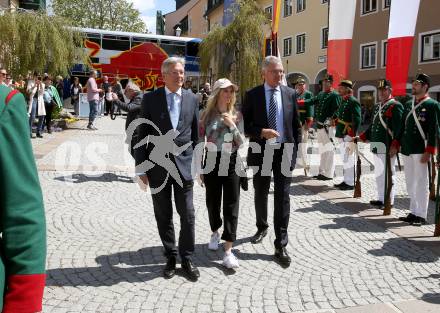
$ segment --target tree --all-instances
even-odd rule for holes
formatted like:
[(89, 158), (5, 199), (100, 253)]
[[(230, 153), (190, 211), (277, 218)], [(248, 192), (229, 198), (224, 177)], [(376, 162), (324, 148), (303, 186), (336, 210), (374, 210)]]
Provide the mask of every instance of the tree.
[(269, 20), (264, 12), (257, 4), (255, 0), (239, 0), (233, 8), (235, 15), (233, 22), (225, 27), (217, 27), (209, 33), (207, 37), (203, 40), (200, 47), (199, 54), (201, 61), (201, 70), (206, 76), (212, 63), (217, 68), (219, 77), (228, 77), (236, 82), (240, 86), (241, 92), (253, 87), (261, 82), (261, 64), (263, 56), (264, 27), (268, 24)]
[(49, 16), (42, 12), (29, 11), (31, 12), (5, 12), (0, 17), (0, 41), (2, 44), (0, 51), (0, 63), (15, 75), (21, 74), (24, 75), (30, 70), (65, 75), (71, 67), (85, 56), (80, 48), (83, 42), (82, 35), (67, 27), (66, 21), (61, 18), (53, 16)]
[(79, 27), (103, 29), (117, 31), (142, 32), (147, 32), (146, 26), (140, 16), (140, 11), (133, 7), (133, 3), (123, 0), (53, 0), (52, 6), (55, 15), (62, 17), (71, 21), (72, 25)]

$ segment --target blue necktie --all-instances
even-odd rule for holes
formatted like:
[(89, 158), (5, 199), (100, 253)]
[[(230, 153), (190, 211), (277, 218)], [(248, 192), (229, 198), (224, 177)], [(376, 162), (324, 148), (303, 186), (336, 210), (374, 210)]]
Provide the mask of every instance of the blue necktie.
[(169, 110), (170, 117), (173, 128), (174, 129), (176, 129), (178, 124), (179, 116), (178, 111), (178, 107), (176, 103), (175, 104), (175, 99), (176, 93), (172, 93), (168, 96), (170, 97)]
[(271, 89), (271, 96), (269, 106), (268, 122), (269, 128), (273, 129), (273, 130), (277, 131), (277, 103), (275, 95), (275, 89)]

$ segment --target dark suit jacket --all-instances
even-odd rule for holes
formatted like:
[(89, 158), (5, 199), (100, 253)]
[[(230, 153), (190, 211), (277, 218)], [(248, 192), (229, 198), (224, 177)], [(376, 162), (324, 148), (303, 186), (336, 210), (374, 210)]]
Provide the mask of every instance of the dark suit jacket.
[[(176, 146), (181, 147), (186, 144), (191, 143), (181, 154), (176, 156), (170, 155), (168, 156), (175, 164), (181, 176), (185, 180), (192, 180), (191, 169), (193, 153), (195, 147), (198, 142), (198, 97), (192, 93), (187, 91), (182, 88), (182, 96), (181, 109), (177, 128), (176, 129), (179, 133), (174, 142)], [(153, 92), (145, 94), (142, 101), (142, 105), (140, 117), (147, 119), (155, 124), (156, 128), (143, 122), (138, 129), (139, 141), (149, 136), (156, 136), (165, 135), (168, 131), (173, 129), (167, 106), (165, 88), (162, 87)], [(135, 149), (135, 156), (136, 166), (149, 159), (149, 156), (154, 146), (150, 141), (145, 149), (145, 145)], [(159, 165), (156, 165), (146, 173), (150, 180), (162, 181), (166, 178), (167, 171)], [(172, 152), (173, 147), (169, 147)]]
[[(246, 92), (245, 98), (242, 108), (242, 112), (244, 120), (244, 131), (246, 136), (253, 142), (258, 143), (261, 147), (261, 153), (252, 152), (251, 146), (249, 149), (247, 163), (251, 166), (260, 166), (263, 161), (265, 140), (261, 138), (261, 132), (263, 128), (269, 128), (268, 123), (266, 107), (266, 99), (264, 85), (260, 85)], [(285, 142), (295, 144), (291, 161), (291, 171), (295, 167), (296, 157), (296, 153), (298, 146), (301, 141), (301, 125), (299, 119), (297, 104), (297, 95), (295, 90), (285, 86), (281, 86), (281, 92), (283, 111)]]

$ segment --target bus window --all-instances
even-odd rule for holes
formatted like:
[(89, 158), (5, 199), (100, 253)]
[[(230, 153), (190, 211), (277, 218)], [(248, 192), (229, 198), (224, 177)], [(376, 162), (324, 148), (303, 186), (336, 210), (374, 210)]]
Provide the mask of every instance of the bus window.
[(189, 56), (197, 57), (198, 56), (199, 48), (199, 43), (197, 42), (187, 42), (187, 51), (186, 55)]
[(99, 44), (101, 47), (101, 35), (97, 33), (87, 33), (86, 35), (86, 39), (92, 42)]
[(108, 50), (125, 51), (130, 49), (130, 40), (128, 36), (123, 36), (107, 35), (103, 35), (102, 42), (102, 48)]
[(143, 43), (146, 42), (148, 42), (157, 43), (157, 39), (144, 38), (140, 37), (132, 37), (131, 40), (131, 45), (132, 49), (133, 47)]
[(185, 55), (185, 43), (183, 42), (178, 42), (165, 40), (161, 40), (160, 45), (161, 48), (170, 56), (177, 56), (184, 57)]

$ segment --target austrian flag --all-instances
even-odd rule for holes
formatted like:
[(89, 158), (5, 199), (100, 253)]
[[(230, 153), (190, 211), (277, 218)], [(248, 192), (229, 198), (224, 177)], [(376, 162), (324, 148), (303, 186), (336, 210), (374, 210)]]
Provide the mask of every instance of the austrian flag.
[(411, 58), (414, 36), (419, 8), (420, 0), (393, 0), (391, 5), (390, 12), (389, 31), (388, 36), (386, 68), (386, 78), (391, 81), (393, 86), (393, 94), (397, 96), (406, 94), (406, 83), (408, 79), (408, 72)]

